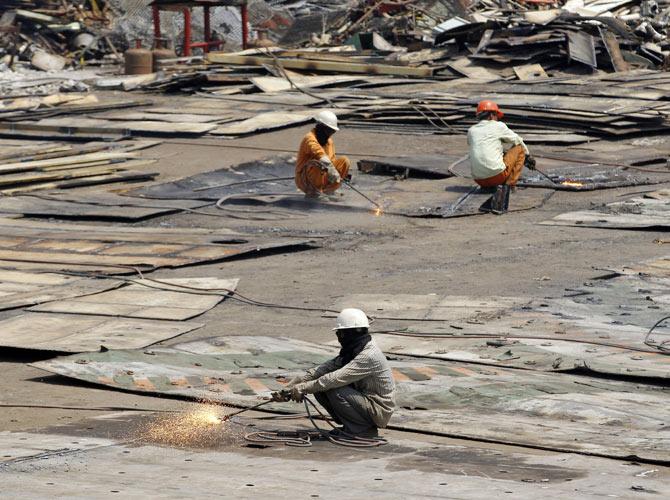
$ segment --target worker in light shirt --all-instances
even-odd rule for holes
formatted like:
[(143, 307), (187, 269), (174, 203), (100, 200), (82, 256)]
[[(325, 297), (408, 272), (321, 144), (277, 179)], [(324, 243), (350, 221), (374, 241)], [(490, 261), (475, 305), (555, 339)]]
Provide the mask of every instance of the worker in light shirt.
[(515, 186), (522, 172), (524, 165), (531, 169), (535, 169), (535, 163), (521, 137), (507, 127), (503, 122), (499, 121), (504, 116), (497, 104), (489, 100), (479, 102), (477, 109), (477, 117), (479, 122), (469, 129), (467, 137), (472, 175), (476, 183), (483, 187), (494, 187), (502, 185)]
[(342, 427), (331, 432), (331, 436), (357, 437), (374, 438), (378, 436), (378, 428), (386, 427), (395, 409), (395, 396), (396, 390), (392, 371), (385, 355), (375, 343), (369, 332), (369, 321), (367, 315), (360, 309), (347, 308), (341, 311), (336, 320), (335, 332), (341, 348), (338, 356), (292, 379), (287, 385), (287, 390), (272, 393), (273, 399), (277, 401), (293, 400), (300, 403), (306, 395), (313, 394), (315, 398)]

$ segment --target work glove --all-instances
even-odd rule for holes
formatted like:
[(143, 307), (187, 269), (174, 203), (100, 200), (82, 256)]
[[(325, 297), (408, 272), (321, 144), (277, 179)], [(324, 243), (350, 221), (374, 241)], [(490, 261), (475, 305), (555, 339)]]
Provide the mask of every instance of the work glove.
[(282, 391), (272, 392), (271, 396), (271, 400), (277, 402), (286, 402), (291, 400), (291, 391), (289, 390), (280, 390)]
[(536, 170), (536, 160), (530, 155), (528, 155), (525, 160), (525, 165), (528, 169), (532, 170)]
[(290, 392), (290, 399), (298, 403), (302, 402), (304, 398), (304, 394), (302, 390), (298, 387), (296, 386), (289, 390)]
[(322, 169), (326, 171), (327, 175), (327, 179), (329, 183), (338, 183), (342, 180), (338, 171), (337, 171), (329, 157), (324, 155), (319, 161)]
[(327, 178), (329, 183), (333, 184), (340, 183), (341, 181), (341, 177), (339, 173), (332, 164), (330, 164), (327, 169)]

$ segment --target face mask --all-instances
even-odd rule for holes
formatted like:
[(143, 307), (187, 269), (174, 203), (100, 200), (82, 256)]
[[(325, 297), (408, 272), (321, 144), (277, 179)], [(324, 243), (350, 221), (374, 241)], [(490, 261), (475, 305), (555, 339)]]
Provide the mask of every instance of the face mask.
[(332, 135), (335, 132), (322, 125), (317, 125), (316, 130), (315, 128), (315, 133), (317, 140), (321, 146), (325, 146)]

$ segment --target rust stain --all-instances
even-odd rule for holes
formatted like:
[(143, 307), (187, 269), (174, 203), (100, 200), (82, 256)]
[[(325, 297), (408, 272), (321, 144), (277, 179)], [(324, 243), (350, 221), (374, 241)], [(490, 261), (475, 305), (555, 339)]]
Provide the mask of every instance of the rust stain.
[(411, 378), (402, 373), (398, 370), (396, 369), (392, 369), (393, 376), (395, 381), (398, 382), (412, 382)]
[(257, 379), (252, 378), (248, 378), (244, 380), (246, 381), (245, 382), (250, 388), (256, 392), (268, 392), (269, 388)]
[(431, 378), (438, 373), (436, 370), (430, 367), (426, 366), (421, 366), (423, 367), (414, 367), (414, 370), (421, 374)]
[(453, 367), (449, 367), (449, 370), (465, 376), (473, 376), (477, 374), (477, 373), (469, 369), (461, 367), (455, 367), (451, 366)]
[(190, 385), (186, 379), (182, 378), (178, 378), (176, 379), (171, 379), (170, 382), (171, 385), (176, 386), (184, 387)]
[(142, 390), (149, 391), (156, 391), (156, 387), (155, 386), (150, 380), (146, 379), (135, 379), (134, 382), (135, 387)]

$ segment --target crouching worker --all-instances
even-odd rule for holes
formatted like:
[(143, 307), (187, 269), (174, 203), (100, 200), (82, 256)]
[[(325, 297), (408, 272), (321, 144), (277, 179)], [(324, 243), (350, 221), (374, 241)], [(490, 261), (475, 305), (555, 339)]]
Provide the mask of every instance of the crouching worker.
[(295, 180), (297, 187), (309, 197), (317, 197), (321, 194), (333, 194), (341, 185), (342, 180), (349, 176), (350, 162), (347, 157), (336, 157), (332, 135), (339, 130), (336, 115), (329, 111), (322, 111), (315, 117), (316, 125), (303, 139), (300, 145), (296, 163)]
[(494, 187), (502, 185), (515, 186), (522, 172), (524, 165), (531, 169), (535, 168), (535, 163), (522, 139), (499, 120), (504, 116), (495, 102), (485, 100), (480, 102), (477, 108), (477, 119), (480, 121), (469, 129), (467, 136), (472, 175), (476, 183), (483, 187)]
[(365, 313), (358, 309), (344, 309), (337, 317), (335, 330), (341, 349), (338, 356), (301, 376), (295, 378), (288, 383), (289, 390), (273, 394), (274, 399), (281, 400), (283, 395), (288, 395), (292, 401), (301, 402), (305, 394), (312, 394), (342, 428), (332, 432), (336, 435), (343, 433), (358, 437), (375, 438), (378, 434), (378, 428), (385, 428), (395, 408), (395, 385), (390, 367), (384, 354), (375, 343), (368, 332), (369, 322)]

